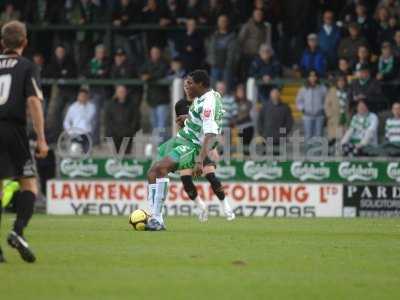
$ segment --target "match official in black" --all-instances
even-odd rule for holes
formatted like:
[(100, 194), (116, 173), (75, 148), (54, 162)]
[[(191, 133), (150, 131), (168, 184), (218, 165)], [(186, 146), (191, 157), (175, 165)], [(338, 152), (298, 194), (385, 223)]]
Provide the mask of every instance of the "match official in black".
[[(7, 239), (9, 245), (18, 251), (24, 261), (35, 262), (35, 256), (24, 237), (23, 232), (32, 216), (34, 209), (34, 203), (38, 193), (38, 188), (33, 158), (30, 151), (26, 128), (27, 120), (27, 111), (32, 121), (37, 140), (36, 157), (43, 158), (47, 156), (48, 148), (44, 133), (44, 121), (42, 104), (43, 96), (39, 84), (37, 72), (33, 63), (27, 59), (21, 56), (24, 49), (27, 45), (27, 32), (25, 24), (18, 21), (12, 21), (5, 24), (1, 30), (1, 42), (4, 50), (0, 57), (0, 190), (2, 186), (2, 179), (13, 178), (19, 181), (22, 191), (15, 201), (16, 213), (16, 219)], [(0, 262), (5, 260), (0, 248)]]

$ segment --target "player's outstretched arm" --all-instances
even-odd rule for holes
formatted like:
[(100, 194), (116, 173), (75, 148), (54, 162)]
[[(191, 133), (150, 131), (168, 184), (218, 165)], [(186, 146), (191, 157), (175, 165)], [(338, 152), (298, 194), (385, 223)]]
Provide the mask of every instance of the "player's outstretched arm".
[(44, 127), (44, 118), (42, 106), (42, 101), (38, 97), (34, 96), (30, 96), (27, 101), (28, 109), (32, 119), (33, 127), (37, 137), (37, 158), (45, 158), (47, 155), (49, 149), (45, 138)]

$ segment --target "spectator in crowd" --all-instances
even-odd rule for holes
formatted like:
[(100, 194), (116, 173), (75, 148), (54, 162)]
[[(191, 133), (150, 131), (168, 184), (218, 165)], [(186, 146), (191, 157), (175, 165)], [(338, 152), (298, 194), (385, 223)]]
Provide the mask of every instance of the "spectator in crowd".
[(186, 76), (187, 72), (183, 67), (183, 65), (182, 61), (179, 57), (175, 57), (177, 58), (172, 59), (170, 63), (170, 68), (168, 72), (167, 78), (171, 80), (178, 78), (182, 79)]
[(239, 38), (239, 45), (241, 53), (241, 57), (240, 61), (241, 63), (240, 72), (243, 77), (246, 78), (248, 73), (249, 66), (251, 62), (257, 54), (259, 47), (264, 43), (270, 43), (271, 40), (269, 28), (263, 23), (264, 16), (262, 10), (257, 9), (253, 11), (253, 14), (247, 23), (243, 25), (239, 33), (238, 40)]
[(6, 23), (10, 21), (17, 20), (21, 19), (20, 18), (20, 12), (15, 8), (13, 3), (11, 2), (7, 3), (6, 2), (4, 9), (1, 13), (0, 16), (0, 27), (1, 27)]
[(78, 74), (77, 73), (77, 68), (76, 64), (74, 60), (71, 56), (67, 55), (67, 52), (64, 46), (60, 45), (54, 49), (54, 55), (49, 64), (46, 73), (46, 77), (50, 78), (61, 79), (76, 78)]
[(135, 0), (119, 0), (114, 9), (112, 13), (112, 24), (117, 27), (121, 26), (125, 26), (129, 25), (133, 23), (139, 23), (141, 20), (140, 9), (140, 5), (139, 1)]
[(278, 0), (277, 3), (282, 25), (281, 42), (279, 52), (282, 56), (281, 61), (286, 65), (290, 66), (297, 65), (301, 57), (304, 46), (305, 38), (307, 34), (314, 31), (315, 29), (317, 18), (316, 19), (318, 5), (316, 1), (312, 0)]
[(207, 24), (211, 25), (215, 25), (219, 16), (223, 14), (226, 15), (230, 15), (231, 12), (232, 14), (232, 7), (230, 1), (218, 0), (211, 0), (206, 4), (205, 9), (203, 15), (203, 19)]
[(46, 70), (46, 64), (45, 59), (42, 53), (38, 52), (36, 52), (35, 54), (34, 52), (32, 59), (36, 67), (38, 74), (39, 72), (40, 77), (48, 77)]
[(304, 136), (306, 141), (314, 137), (320, 137), (323, 135), (324, 119), (325, 121), (324, 112), (324, 104), (327, 92), (325, 85), (320, 84), (318, 75), (316, 71), (310, 71), (308, 75), (307, 83), (300, 89), (297, 95), (296, 100), (298, 109), (303, 113)]
[(355, 23), (351, 23), (348, 28), (349, 34), (349, 36), (342, 39), (339, 45), (338, 52), (338, 56), (341, 57), (345, 58), (349, 61), (353, 61), (356, 59), (357, 55), (358, 48), (363, 45), (367, 45), (367, 41), (364, 37), (360, 36), (360, 31), (359, 26)]
[(399, 74), (399, 59), (393, 55), (392, 47), (389, 42), (384, 42), (382, 45), (381, 55), (379, 59), (378, 66), (378, 73), (376, 79), (386, 84), (382, 84), (382, 91), (386, 98), (391, 100), (392, 99), (396, 99), (399, 89), (397, 85), (387, 84), (389, 83), (397, 78)]
[(312, 70), (316, 71), (319, 77), (324, 77), (327, 67), (326, 58), (322, 52), (319, 48), (318, 43), (318, 38), (316, 34), (309, 34), (307, 38), (307, 47), (304, 51), (300, 62), (300, 66), (301, 72), (304, 78)]
[[(63, 113), (65, 108), (72, 100), (75, 97), (77, 89), (73, 86), (65, 85), (58, 85), (58, 93), (56, 97), (52, 98), (49, 104), (47, 118), (47, 124), (49, 131), (49, 139), (55, 141), (59, 136), (61, 129), (61, 125), (60, 120), (62, 120)], [(64, 46), (60, 45), (55, 48), (54, 55), (49, 64), (45, 73), (47, 78), (62, 79), (69, 79), (78, 77), (75, 61), (68, 55)]]
[(327, 119), (327, 129), (328, 139), (332, 145), (336, 140), (341, 140), (346, 130), (347, 126), (349, 122), (349, 105), (347, 79), (345, 76), (339, 76), (336, 81), (336, 85), (331, 87), (328, 92), (326, 97), (325, 104), (325, 115)]
[(161, 21), (163, 14), (162, 8), (160, 6), (157, 2), (156, 0), (147, 0), (142, 2), (146, 3), (143, 5), (142, 12), (142, 18), (141, 18), (144, 23), (150, 23), (162, 25), (160, 24), (163, 23), (163, 25), (167, 25), (163, 22), (165, 22), (165, 20)]
[[(61, 23), (65, 18), (65, 12), (62, 8), (64, 5), (65, 0), (49, 0), (45, 1), (39, 0), (28, 0), (30, 1), (25, 1), (24, 6), (24, 14), (23, 19), (28, 23), (34, 24), (43, 23)], [(80, 1), (84, 2), (83, 0)]]
[(362, 65), (358, 73), (358, 78), (352, 81), (350, 89), (350, 98), (349, 96), (350, 104), (350, 108), (354, 107), (354, 106), (360, 99), (364, 99), (364, 100), (368, 105), (371, 111), (378, 112), (387, 107), (387, 104), (382, 93), (381, 84), (371, 76), (370, 67), (367, 65)]
[(239, 84), (236, 88), (235, 95), (235, 100), (237, 108), (237, 113), (235, 123), (236, 127), (239, 131), (239, 135), (242, 139), (245, 147), (245, 151), (246, 151), (253, 137), (254, 133), (254, 128), (251, 115), (252, 104), (246, 97), (245, 88), (243, 84)]
[(399, 27), (399, 19), (396, 17), (392, 15), (391, 15), (389, 19), (389, 28), (392, 35), (389, 37), (388, 41), (393, 42), (393, 37), (397, 29), (398, 31)]
[(237, 51), (238, 53), (236, 34), (232, 31), (230, 31), (229, 24), (229, 19), (227, 15), (221, 15), (218, 19), (216, 32), (211, 36), (207, 53), (208, 61), (211, 67), (211, 79), (213, 86), (218, 81), (225, 81), (228, 85), (228, 90), (230, 90), (232, 86), (232, 78), (234, 69), (238, 59)]
[(165, 78), (168, 72), (168, 66), (161, 57), (161, 49), (155, 46), (150, 49), (150, 56), (148, 61), (143, 65), (141, 73), (141, 79), (147, 83), (147, 94), (145, 97), (147, 102), (151, 109), (151, 114), (150, 118), (152, 127), (156, 134), (159, 134), (161, 141), (165, 141), (168, 137), (167, 126), (168, 128), (169, 104), (169, 98), (168, 87), (157, 85), (156, 81)]
[[(86, 76), (89, 78), (101, 79), (105, 79), (109, 77), (110, 73), (110, 67), (109, 62), (106, 55), (106, 47), (102, 44), (100, 44), (95, 47), (94, 56), (87, 65), (86, 70)], [(96, 112), (100, 112), (107, 97), (107, 90), (105, 86), (93, 86), (91, 89), (91, 99), (96, 107)], [(94, 128), (93, 136), (93, 140), (96, 145), (100, 143), (100, 130), (99, 117), (96, 116), (96, 122)]]
[[(135, 134), (141, 127), (140, 101), (138, 99), (134, 99), (129, 95), (126, 87), (122, 85), (118, 85), (115, 89), (115, 94), (112, 100), (105, 109), (105, 120), (106, 136), (112, 138), (114, 142), (117, 151), (119, 150), (125, 137), (133, 138)], [(132, 142), (131, 138), (125, 153), (130, 153)]]
[[(113, 26), (120, 27), (131, 25), (133, 23), (141, 23), (141, 2), (138, 0), (118, 0), (112, 12), (112, 22)], [(132, 32), (120, 31), (115, 31), (114, 40), (114, 45), (118, 48), (123, 48), (126, 53), (129, 57), (133, 57), (133, 52), (132, 50), (130, 37), (132, 36)]]
[(287, 137), (291, 131), (293, 126), (293, 118), (291, 110), (289, 106), (281, 101), (281, 96), (280, 92), (278, 88), (273, 88), (270, 92), (270, 101), (264, 102), (260, 111), (258, 115), (257, 127), (259, 135), (266, 139), (271, 138), (273, 139), (273, 145), (279, 145), (281, 137)]
[(184, 9), (184, 15), (188, 18), (193, 18), (200, 23), (204, 24), (207, 20), (204, 15), (203, 9), (202, 5), (201, 0), (188, 0)]
[(392, 117), (387, 119), (385, 125), (385, 134), (386, 142), (382, 146), (384, 152), (383, 155), (393, 156), (400, 157), (400, 102), (395, 102), (392, 106)]
[(253, 7), (251, 4), (251, 1), (245, 0), (237, 0), (235, 1), (231, 1), (233, 6), (233, 8), (232, 8), (234, 12), (233, 19), (234, 19), (233, 23), (238, 24), (244, 24), (251, 16), (252, 12), (254, 8), (259, 9), (261, 8), (264, 12), (265, 14), (265, 7), (259, 7), (265, 4), (262, 0), (261, 2), (263, 3), (260, 4), (254, 3)]
[(182, 1), (178, 0), (167, 0), (165, 4), (164, 5), (164, 12), (163, 14), (166, 19), (170, 20), (171, 24), (177, 24), (182, 17), (184, 16), (183, 13), (183, 9), (184, 7)]
[[(103, 8), (100, 1), (86, 0), (78, 0), (76, 1), (71, 1), (72, 5), (68, 6), (67, 17), (68, 21), (72, 24), (81, 25), (100, 22), (103, 18)], [(54, 9), (59, 10), (62, 6), (59, 5)], [(37, 11), (37, 8), (32, 10)], [(52, 0), (47, 2), (53, 2)], [(56, 2), (61, 0), (57, 0)]]
[(368, 43), (372, 48), (372, 49), (376, 49), (377, 41), (376, 42), (377, 32), (377, 26), (375, 21), (368, 15), (368, 11), (367, 6), (363, 3), (361, 2), (356, 5), (355, 11), (356, 15), (356, 21), (361, 31), (361, 35), (365, 37)]
[[(170, 24), (170, 20), (166, 18), (161, 6), (160, 6), (156, 0), (146, 0), (142, 10), (142, 19), (141, 17), (143, 23), (157, 24), (164, 27)], [(150, 47), (154, 46), (161, 47), (165, 45), (165, 33), (158, 31), (150, 31), (146, 32), (147, 42)]]
[(222, 121), (222, 130), (233, 127), (235, 124), (236, 117), (238, 112), (238, 107), (234, 97), (233, 96), (228, 94), (227, 90), (226, 83), (222, 81), (220, 81), (216, 83), (216, 91), (219, 92), (222, 98), (222, 104), (224, 112), (223, 118)]
[[(249, 76), (256, 78), (258, 80), (262, 80), (266, 84), (270, 84), (272, 79), (282, 76), (282, 67), (281, 65), (274, 55), (272, 47), (266, 44), (261, 44), (259, 51), (259, 55), (253, 61), (250, 67)], [(259, 86), (259, 95), (261, 100), (265, 101), (268, 99), (270, 88), (270, 86)]]
[(122, 48), (118, 48), (115, 53), (114, 57), (114, 61), (111, 67), (110, 76), (112, 78), (118, 79), (119, 78), (131, 78), (136, 77), (137, 74), (134, 72), (133, 67), (128, 60), (127, 56), (125, 52)]
[(378, 45), (380, 45), (384, 42), (391, 42), (393, 37), (394, 31), (394, 30), (390, 25), (390, 15), (388, 10), (386, 7), (382, 6), (382, 7), (378, 9), (377, 18), (377, 41)]
[(96, 106), (90, 102), (89, 98), (89, 94), (88, 90), (81, 88), (78, 93), (77, 99), (68, 109), (64, 121), (64, 130), (72, 137), (72, 141), (78, 144), (83, 150), (87, 150), (89, 145), (89, 139), (93, 134), (96, 114)]
[(345, 58), (339, 58), (338, 63), (337, 69), (330, 74), (330, 79), (336, 79), (336, 77), (341, 76), (345, 76), (349, 82), (350, 81), (351, 81), (353, 74), (349, 61)]
[(104, 45), (100, 44), (96, 46), (94, 56), (88, 63), (86, 73), (87, 77), (92, 78), (107, 78), (109, 74), (109, 64), (106, 55), (106, 49)]
[(395, 55), (399, 60), (400, 58), (400, 30), (397, 30), (394, 35), (394, 46), (393, 51)]
[[(67, 22), (73, 25), (80, 26), (84, 25), (97, 24), (103, 21), (103, 10), (100, 2), (91, 0), (76, 0), (74, 1), (66, 1), (65, 5), (66, 9)], [(94, 45), (103, 43), (102, 42), (103, 35), (98, 32), (92, 31), (75, 31), (76, 38), (73, 38), (66, 34), (62, 34), (63, 43), (67, 45), (72, 44), (74, 47), (75, 55), (79, 70), (82, 70), (81, 66), (86, 66), (86, 65), (92, 54)], [(59, 10), (61, 6), (57, 8)]]
[(323, 23), (319, 32), (318, 36), (319, 44), (320, 48), (326, 59), (328, 64), (328, 69), (332, 69), (336, 66), (337, 60), (337, 48), (339, 44), (341, 38), (341, 34), (340, 29), (336, 26), (334, 18), (334, 13), (331, 11), (326, 11), (323, 15)]
[(360, 45), (357, 51), (357, 61), (356, 59), (353, 63), (356, 77), (358, 72), (363, 65), (368, 65), (373, 76), (376, 72), (376, 66), (371, 56), (369, 48), (365, 45)]
[(393, 16), (400, 17), (400, 4), (398, 0), (381, 0), (377, 6), (377, 11), (382, 7), (384, 7), (388, 9), (388, 11), (390, 11)]
[(186, 31), (182, 39), (181, 43), (179, 43), (178, 50), (180, 56), (184, 64), (184, 68), (190, 72), (203, 66), (204, 54), (204, 49), (203, 38), (197, 30), (196, 20), (192, 18), (186, 21)]
[(377, 145), (378, 139), (378, 125), (379, 121), (377, 115), (369, 111), (368, 104), (363, 100), (365, 99), (360, 99), (357, 104), (357, 110), (351, 121), (350, 125), (348, 129), (342, 139), (341, 143), (344, 155), (362, 155), (366, 152), (362, 151), (364, 147), (370, 145)]
[(381, 56), (379, 57), (378, 70), (377, 79), (382, 81), (385, 82), (395, 79), (398, 74), (399, 68), (399, 63), (397, 58), (393, 56), (392, 48), (391, 44), (388, 42), (384, 42), (382, 45), (381, 52)]

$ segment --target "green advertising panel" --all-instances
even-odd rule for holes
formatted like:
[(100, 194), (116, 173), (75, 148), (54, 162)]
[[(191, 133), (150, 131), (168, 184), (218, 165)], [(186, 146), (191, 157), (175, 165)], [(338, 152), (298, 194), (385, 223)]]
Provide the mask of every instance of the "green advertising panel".
[[(217, 175), (221, 180), (236, 181), (240, 181), (283, 182), (346, 183), (356, 182), (375, 183), (379, 184), (386, 183), (400, 183), (400, 162), (370, 161), (353, 161), (349, 160), (339, 161), (320, 162), (300, 161), (268, 162), (244, 161), (233, 160), (229, 163), (220, 162), (217, 169)], [(84, 160), (62, 159), (59, 166), (61, 178), (67, 179), (77, 178), (100, 179), (122, 179), (145, 180), (147, 172), (151, 165), (151, 160), (144, 160), (124, 159), (120, 160), (112, 158), (94, 158)], [(171, 176), (178, 178), (177, 174)]]

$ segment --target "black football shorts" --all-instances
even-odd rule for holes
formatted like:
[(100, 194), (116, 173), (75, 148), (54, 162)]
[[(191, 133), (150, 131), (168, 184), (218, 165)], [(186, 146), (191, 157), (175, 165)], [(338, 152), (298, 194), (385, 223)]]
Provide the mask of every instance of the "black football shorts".
[(34, 177), (36, 173), (33, 159), (30, 150), (29, 141), (25, 127), (8, 122), (0, 121), (0, 179), (13, 178), (25, 178)]

